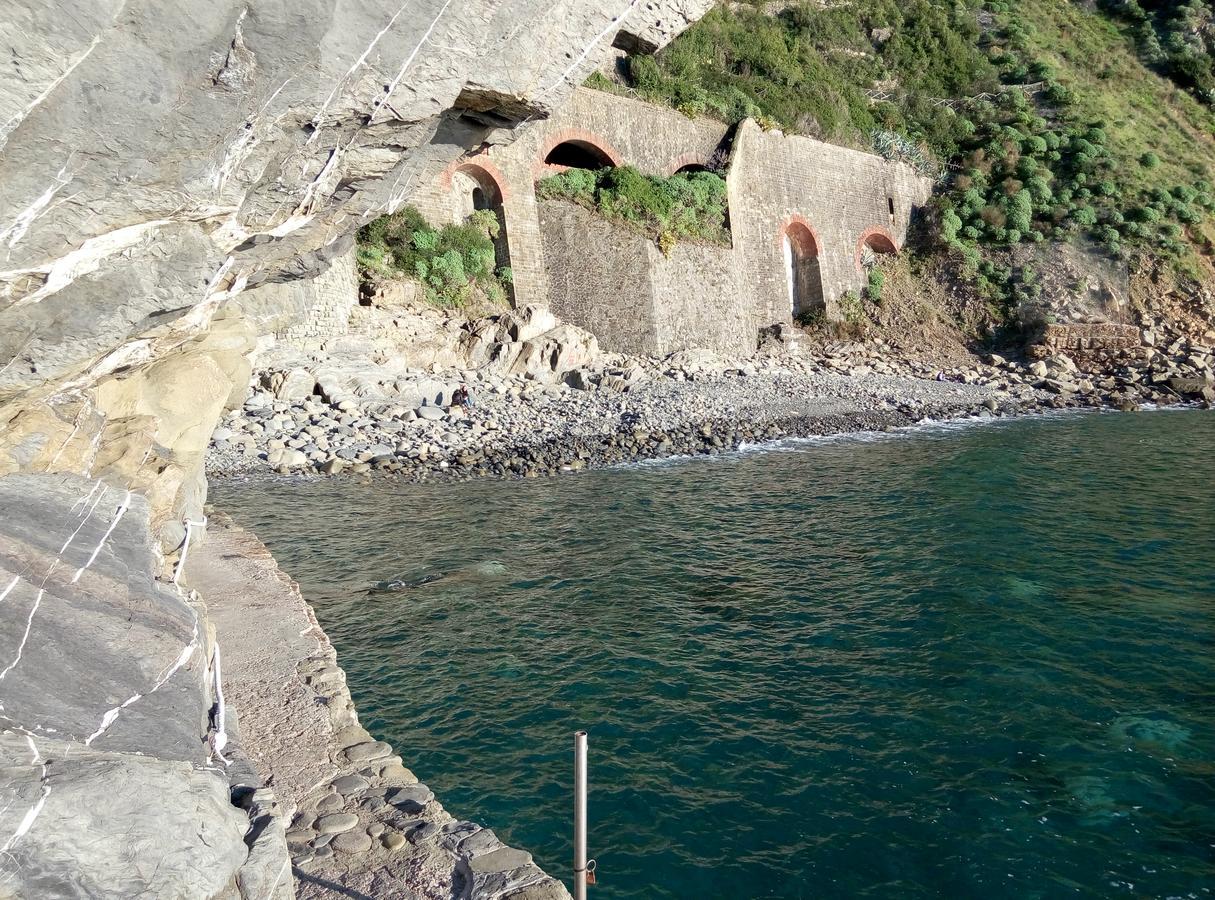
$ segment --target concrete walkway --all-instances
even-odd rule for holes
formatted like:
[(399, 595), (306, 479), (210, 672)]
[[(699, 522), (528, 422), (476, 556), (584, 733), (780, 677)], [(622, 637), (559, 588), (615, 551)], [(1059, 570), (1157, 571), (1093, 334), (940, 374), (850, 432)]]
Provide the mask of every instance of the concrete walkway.
[(272, 787), (290, 828), (287, 835), (298, 897), (520, 900), (562, 900), (569, 897), (564, 887), (533, 864), (529, 853), (504, 846), (492, 831), (451, 817), (384, 742), (376, 741), (360, 725), (334, 650), (298, 589), (256, 536), (215, 515), (205, 541), (189, 553), (184, 579), (204, 597), (222, 654), (224, 695), (237, 720), (233, 739), (253, 763), (264, 783)]

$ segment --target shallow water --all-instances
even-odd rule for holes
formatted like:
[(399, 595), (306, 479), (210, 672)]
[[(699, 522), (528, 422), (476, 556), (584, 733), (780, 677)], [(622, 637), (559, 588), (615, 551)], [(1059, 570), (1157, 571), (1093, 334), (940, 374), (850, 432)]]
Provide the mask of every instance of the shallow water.
[[(595, 472), (549, 480), (420, 485), (334, 480), (294, 484), (218, 484), (212, 499), (256, 531), (302, 588), (336, 646), (366, 727), (391, 742), (454, 814), (486, 823), (568, 883), (572, 730), (585, 726), (591, 739), (591, 850), (601, 866), (596, 898), (1210, 896), (1215, 879), (1215, 415), (1192, 410), (932, 428), (901, 436), (792, 444), (771, 452)], [(394, 578), (417, 585), (368, 595), (364, 588)]]

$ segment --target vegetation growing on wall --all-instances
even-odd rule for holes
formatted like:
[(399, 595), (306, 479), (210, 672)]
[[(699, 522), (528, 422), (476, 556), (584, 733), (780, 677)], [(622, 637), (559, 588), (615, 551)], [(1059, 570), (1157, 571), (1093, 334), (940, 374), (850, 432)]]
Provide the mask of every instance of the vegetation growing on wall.
[(358, 234), (357, 259), (363, 279), (414, 279), (422, 285), (427, 302), (444, 307), (463, 307), (482, 297), (494, 304), (504, 303), (511, 276), (510, 268), (495, 269), (495, 239), (499, 236), (500, 224), (493, 210), (477, 210), (462, 224), (433, 228), (415, 208), (407, 206), (366, 226)]
[[(656, 57), (629, 57), (632, 90), (646, 99), (668, 103), (691, 115), (711, 115), (730, 122), (749, 116), (792, 130), (901, 158), (942, 174), (923, 251), (955, 254), (958, 269), (991, 301), (995, 317), (1007, 320), (1037, 292), (1034, 272), (1011, 266), (1013, 247), (1084, 237), (1114, 256), (1164, 258), (1182, 271), (1193, 271), (1197, 255), (1214, 251), (1208, 213), (1215, 207), (1215, 119), (1210, 108), (1210, 34), (1197, 26), (1210, 21), (1210, 4), (1104, 0), (1100, 11), (1061, 0), (873, 0), (864, 4), (797, 3), (772, 16), (761, 3), (720, 5)], [(1183, 93), (1143, 65), (1148, 30), (1161, 45), (1164, 58), (1148, 61), (1193, 92)]]
[(667, 253), (676, 242), (684, 239), (729, 245), (726, 182), (718, 175), (707, 171), (661, 177), (646, 175), (631, 166), (596, 170), (573, 169), (542, 179), (535, 188), (539, 199), (560, 199), (574, 202), (650, 237)]

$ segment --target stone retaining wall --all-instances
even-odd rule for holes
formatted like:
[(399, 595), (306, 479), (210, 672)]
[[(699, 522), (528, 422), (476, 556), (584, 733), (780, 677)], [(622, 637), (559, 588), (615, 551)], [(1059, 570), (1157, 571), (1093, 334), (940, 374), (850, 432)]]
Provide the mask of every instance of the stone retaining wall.
[[(892, 252), (903, 246), (914, 210), (928, 200), (933, 183), (905, 165), (808, 138), (764, 130), (748, 119), (735, 129), (709, 119), (692, 120), (674, 110), (599, 91), (581, 88), (553, 117), (523, 127), (514, 141), (455, 161), (417, 195), (413, 203), (434, 224), (463, 222), (477, 201), (501, 206), (517, 305), (540, 303), (596, 334), (606, 347), (637, 353), (665, 353), (699, 346), (743, 355), (755, 349), (759, 327), (792, 321), (793, 307), (785, 245), (786, 230), (796, 224), (811, 233), (828, 318), (837, 315), (837, 300), (845, 291), (863, 289), (868, 278), (862, 262), (865, 247)], [(732, 247), (726, 250), (681, 244), (668, 259), (651, 244), (583, 215), (575, 225), (535, 198), (535, 180), (560, 170), (543, 162), (551, 148), (567, 140), (594, 147), (615, 164), (630, 164), (649, 174), (668, 175), (685, 165), (726, 164)], [(274, 296), (270, 307), (291, 310), (290, 318), (272, 331), (280, 341), (303, 350), (319, 349), (327, 340), (350, 334), (350, 315), (358, 301), (354, 254), (346, 254), (314, 281), (259, 288)]]
[(1051, 352), (1080, 353), (1103, 350), (1120, 350), (1141, 346), (1141, 335), (1137, 326), (1127, 324), (1107, 323), (1090, 323), (1086, 324), (1047, 324), (1038, 343)]
[[(864, 244), (894, 251), (903, 245), (914, 209), (928, 199), (933, 183), (903, 164), (803, 137), (766, 132), (749, 119), (735, 129), (710, 119), (691, 120), (675, 110), (583, 87), (549, 119), (528, 124), (513, 143), (459, 159), (417, 197), (416, 206), (435, 223), (462, 221), (469, 211), (469, 193), (474, 186), (501, 199), (518, 303), (549, 302), (556, 311), (576, 309), (576, 323), (606, 322), (607, 332), (588, 325), (607, 346), (685, 348), (704, 346), (753, 350), (758, 326), (792, 321), (792, 304), (783, 246), (785, 229), (794, 221), (804, 222), (814, 234), (828, 316), (836, 314), (835, 300), (847, 290), (863, 288), (868, 277), (860, 262)], [(548, 151), (564, 140), (595, 147), (614, 164), (629, 164), (648, 174), (668, 175), (685, 165), (728, 160), (729, 215), (733, 232), (733, 260), (711, 259), (710, 295), (718, 299), (721, 287), (737, 279), (738, 302), (694, 302), (705, 289), (706, 275), (700, 267), (667, 264), (626, 240), (595, 248), (600, 259), (574, 259), (569, 241), (552, 242), (553, 236), (569, 235), (535, 199), (534, 181), (558, 170), (543, 163)], [(651, 299), (627, 300), (620, 294), (639, 286), (651, 296), (658, 291), (670, 299), (660, 305), (663, 319), (628, 320), (625, 310), (651, 306)], [(586, 279), (601, 287), (572, 298), (571, 287)], [(739, 333), (750, 335), (740, 344)]]
[(744, 292), (739, 290), (731, 248), (680, 242), (665, 257), (652, 240), (623, 226), (616, 225), (579, 206), (561, 201), (545, 201), (539, 205), (540, 225), (546, 248), (545, 258), (550, 286), (550, 307), (558, 317), (594, 333), (605, 349), (632, 354), (663, 355), (692, 346), (711, 349), (726, 355), (746, 355), (754, 349), (756, 330)]

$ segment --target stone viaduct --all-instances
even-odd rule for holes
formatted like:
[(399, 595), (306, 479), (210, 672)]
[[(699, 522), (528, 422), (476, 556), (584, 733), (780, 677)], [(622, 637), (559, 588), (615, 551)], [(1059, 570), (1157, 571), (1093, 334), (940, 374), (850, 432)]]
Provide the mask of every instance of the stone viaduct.
[[(694, 345), (743, 354), (754, 350), (758, 329), (816, 309), (828, 318), (838, 317), (840, 295), (865, 286), (867, 252), (894, 253), (904, 245), (913, 210), (928, 199), (933, 183), (904, 164), (804, 137), (763, 130), (752, 119), (731, 127), (610, 93), (582, 88), (550, 118), (526, 125), (515, 142), (460, 158), (414, 198), (415, 206), (435, 224), (461, 221), (475, 208), (497, 208), (505, 227), (499, 262), (513, 267), (516, 303), (547, 303), (557, 314), (596, 333), (604, 347), (625, 352), (663, 354)], [(535, 181), (570, 166), (590, 168), (628, 164), (656, 176), (710, 167), (727, 178), (731, 247), (680, 243), (667, 258), (647, 239), (571, 204), (536, 200)]]

